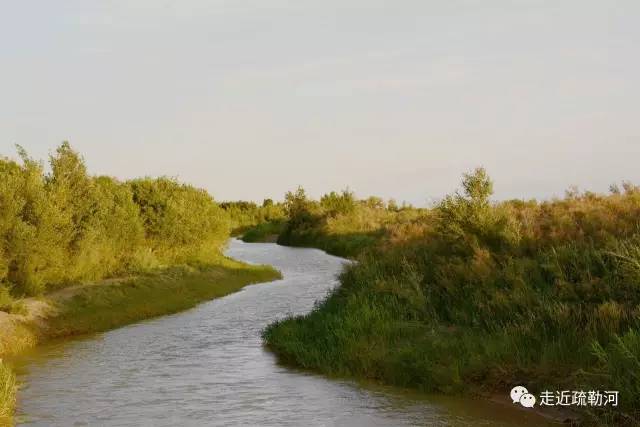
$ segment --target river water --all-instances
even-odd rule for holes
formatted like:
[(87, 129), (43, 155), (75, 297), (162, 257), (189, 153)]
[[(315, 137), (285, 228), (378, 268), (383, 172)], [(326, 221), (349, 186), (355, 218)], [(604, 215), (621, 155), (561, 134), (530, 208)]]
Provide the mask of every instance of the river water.
[(396, 389), (327, 378), (280, 365), (273, 354), (263, 348), (260, 333), (266, 325), (287, 315), (307, 312), (337, 284), (336, 275), (346, 261), (315, 249), (291, 248), (270, 244), (249, 244), (233, 239), (227, 251), (228, 256), (248, 262), (273, 265), (283, 273), (283, 280), (250, 286), (234, 294), (202, 304), (188, 311), (139, 323), (108, 332), (87, 337), (50, 343), (39, 347), (16, 361), (16, 368), (22, 387), (19, 394), (18, 421), (20, 425), (67, 426), (103, 425), (116, 426), (394, 426), (408, 425), (431, 426), (545, 426), (544, 421), (525, 410), (476, 400), (425, 396)]

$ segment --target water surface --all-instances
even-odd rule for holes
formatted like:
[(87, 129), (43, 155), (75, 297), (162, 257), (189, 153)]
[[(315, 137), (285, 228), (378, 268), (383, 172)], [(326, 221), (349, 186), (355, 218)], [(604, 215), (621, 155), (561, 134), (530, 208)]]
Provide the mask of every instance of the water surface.
[(279, 365), (274, 355), (263, 347), (260, 334), (266, 325), (287, 315), (307, 312), (337, 284), (336, 275), (346, 261), (315, 249), (291, 248), (268, 244), (247, 244), (233, 239), (227, 252), (229, 256), (248, 262), (273, 265), (283, 273), (283, 280), (250, 286), (234, 294), (202, 304), (188, 311), (143, 322), (81, 339), (54, 342), (40, 347), (16, 361), (22, 388), (19, 394), (18, 419), (22, 425), (60, 426), (106, 425), (111, 426), (380, 426), (541, 426), (544, 421), (522, 409), (508, 407), (475, 400), (425, 396), (392, 388), (358, 384), (352, 381), (331, 379)]

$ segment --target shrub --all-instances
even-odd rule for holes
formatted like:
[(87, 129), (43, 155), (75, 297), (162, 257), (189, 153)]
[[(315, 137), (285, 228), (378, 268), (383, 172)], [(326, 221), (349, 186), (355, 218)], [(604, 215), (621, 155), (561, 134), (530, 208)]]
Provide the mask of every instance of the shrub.
[(139, 207), (146, 239), (154, 254), (165, 263), (182, 262), (193, 260), (206, 260), (216, 256), (229, 235), (229, 221), (226, 214), (206, 192), (167, 178), (135, 180), (130, 183), (134, 201)]
[(86, 280), (95, 280), (131, 271), (145, 270), (165, 264), (207, 261), (219, 256), (220, 249), (228, 236), (229, 224), (228, 216), (205, 191), (164, 178), (136, 180), (124, 183), (109, 177), (96, 177), (89, 175), (82, 157), (64, 142), (50, 158), (51, 172), (45, 175), (42, 164), (28, 157), (24, 149), (18, 147), (21, 163), (5, 158), (0, 159), (0, 283), (8, 283), (14, 294), (37, 295), (49, 290)]
[(252, 227), (267, 223), (281, 223), (285, 218), (285, 214), (283, 205), (279, 203), (275, 203), (270, 199), (265, 199), (260, 207), (256, 204), (252, 202), (239, 201), (233, 202), (223, 202), (220, 205), (229, 215), (233, 235), (241, 234)]

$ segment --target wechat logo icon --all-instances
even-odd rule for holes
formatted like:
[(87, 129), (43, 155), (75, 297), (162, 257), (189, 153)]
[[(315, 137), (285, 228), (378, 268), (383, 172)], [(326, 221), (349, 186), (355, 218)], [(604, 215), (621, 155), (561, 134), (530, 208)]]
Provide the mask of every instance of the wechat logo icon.
[(510, 396), (514, 404), (519, 403), (524, 407), (531, 408), (535, 406), (536, 400), (535, 396), (529, 393), (525, 387), (521, 386), (516, 386), (510, 391)]

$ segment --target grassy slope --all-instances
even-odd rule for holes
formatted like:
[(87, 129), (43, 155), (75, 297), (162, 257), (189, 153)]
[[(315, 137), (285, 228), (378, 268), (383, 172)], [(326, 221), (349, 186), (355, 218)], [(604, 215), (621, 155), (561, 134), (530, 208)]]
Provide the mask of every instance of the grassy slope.
[(115, 286), (96, 286), (82, 288), (64, 303), (64, 308), (59, 315), (50, 320), (50, 337), (67, 336), (107, 330), (129, 323), (160, 315), (172, 313), (193, 307), (201, 302), (226, 295), (236, 291), (248, 284), (269, 281), (279, 277), (279, 273), (269, 267), (248, 265), (226, 259), (221, 265), (204, 266), (200, 268), (178, 267), (166, 270), (161, 273), (146, 275), (125, 280)]
[[(495, 206), (469, 196), (450, 198), (430, 214), (397, 229), (391, 224), (379, 248), (367, 255), (367, 249), (341, 277), (341, 287), (308, 315), (289, 318), (268, 327), (264, 334), (265, 342), (286, 362), (328, 374), (366, 378), (401, 386), (441, 392), (503, 392), (522, 382), (532, 390), (620, 390), (620, 406), (614, 410), (583, 414), (597, 425), (640, 425), (640, 332), (640, 240), (639, 231), (640, 190), (603, 197), (591, 194), (544, 203), (507, 202)], [(331, 249), (327, 242), (334, 237), (349, 240), (349, 233), (331, 234), (324, 222), (313, 218), (291, 232), (295, 243)], [(290, 237), (279, 241), (290, 244)]]
[(323, 250), (333, 255), (350, 258), (354, 258), (376, 245), (393, 233), (394, 229), (411, 225), (429, 213), (425, 209), (406, 208), (399, 210), (391, 210), (384, 207), (373, 207), (360, 202), (354, 202), (354, 209), (345, 214), (328, 212), (320, 206), (312, 205), (307, 218), (300, 220), (283, 224), (278, 240), (279, 244), (290, 246), (315, 247)]
[[(594, 425), (637, 425), (640, 418), (636, 399), (639, 395), (638, 358), (640, 354), (640, 335), (635, 327), (618, 329), (616, 335), (598, 340), (587, 331), (592, 328), (602, 328), (601, 320), (594, 314), (585, 327), (577, 319), (588, 315), (588, 308), (573, 316), (567, 310), (567, 305), (548, 300), (547, 307), (530, 313), (532, 321), (501, 326), (497, 321), (487, 328), (441, 321), (428, 301), (431, 296), (420, 289), (416, 271), (410, 263), (401, 268), (405, 270), (391, 276), (383, 270), (388, 266), (373, 259), (361, 260), (359, 264), (347, 268), (341, 279), (341, 287), (308, 315), (289, 318), (269, 326), (264, 333), (265, 342), (279, 355), (280, 361), (333, 376), (359, 377), (403, 387), (415, 388), (427, 392), (492, 394), (508, 390), (515, 384), (525, 382), (529, 390), (620, 390), (621, 407), (613, 411), (582, 415)], [(399, 259), (393, 264), (400, 265), (403, 261)], [(558, 310), (566, 317), (559, 318)]]
[[(173, 313), (193, 307), (202, 302), (232, 293), (249, 284), (274, 280), (280, 277), (280, 273), (270, 267), (249, 265), (226, 258), (221, 258), (217, 264), (203, 265), (197, 268), (185, 266), (175, 267), (130, 278), (106, 281), (91, 285), (68, 289), (49, 295), (40, 301), (35, 301), (29, 306), (38, 307), (48, 306), (49, 310), (39, 310), (44, 317), (26, 316), (5, 317), (0, 335), (0, 356), (16, 353), (47, 339), (104, 331), (155, 316)], [(14, 376), (7, 366), (0, 361), (0, 425), (9, 423), (15, 402), (16, 386)]]

